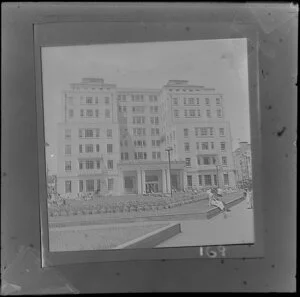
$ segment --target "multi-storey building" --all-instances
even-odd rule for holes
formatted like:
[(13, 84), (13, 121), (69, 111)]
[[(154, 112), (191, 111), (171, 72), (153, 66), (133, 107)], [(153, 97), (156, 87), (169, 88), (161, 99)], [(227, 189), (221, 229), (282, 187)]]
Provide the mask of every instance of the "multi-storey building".
[(247, 142), (240, 142), (239, 144), (239, 148), (236, 149), (233, 153), (235, 168), (236, 180), (238, 185), (241, 186), (248, 182), (252, 180), (252, 162), (251, 145)]
[[(217, 185), (235, 187), (234, 165), (232, 155), (230, 125), (224, 118), (223, 97), (212, 89), (189, 85), (187, 81), (170, 81), (160, 89), (139, 89), (119, 88), (115, 85), (104, 83), (103, 79), (84, 78), (81, 83), (71, 84), (71, 89), (63, 92), (62, 104), (63, 108), (62, 122), (58, 124), (58, 164), (57, 185), (59, 193), (68, 193), (75, 195), (80, 192), (107, 191), (117, 195), (128, 193), (160, 192), (169, 193), (172, 187), (181, 190), (188, 187), (203, 187)], [(173, 148), (170, 152), (170, 164), (168, 160), (167, 148)]]

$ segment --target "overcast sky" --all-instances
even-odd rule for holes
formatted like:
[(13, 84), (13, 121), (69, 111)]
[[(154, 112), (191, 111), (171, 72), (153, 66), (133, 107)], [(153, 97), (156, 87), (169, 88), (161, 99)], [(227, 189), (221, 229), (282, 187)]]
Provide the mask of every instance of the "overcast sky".
[(103, 78), (105, 82), (117, 84), (118, 87), (155, 88), (159, 89), (171, 79), (188, 80), (191, 84), (214, 88), (219, 93), (223, 93), (226, 120), (230, 120), (233, 143), (233, 149), (237, 148), (238, 139), (250, 142), (249, 102), (248, 85), (247, 39), (223, 39), (220, 40), (182, 41), (174, 42), (163, 42), (116, 44), (80, 46), (48, 47), (42, 49), (43, 91), (45, 122), (45, 139), (50, 145), (47, 149), (47, 163), (51, 173), (56, 170), (56, 145), (57, 140), (56, 131), (56, 124), (60, 121), (61, 103), (61, 91), (69, 88), (69, 83), (80, 82), (83, 77), (94, 77)]

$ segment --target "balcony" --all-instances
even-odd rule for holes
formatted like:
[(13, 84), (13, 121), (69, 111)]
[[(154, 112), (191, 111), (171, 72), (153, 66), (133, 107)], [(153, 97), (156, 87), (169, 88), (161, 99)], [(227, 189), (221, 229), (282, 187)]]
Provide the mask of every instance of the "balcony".
[(80, 169), (82, 170), (78, 170), (77, 175), (78, 176), (88, 176), (103, 175), (107, 175), (109, 170), (105, 169)]

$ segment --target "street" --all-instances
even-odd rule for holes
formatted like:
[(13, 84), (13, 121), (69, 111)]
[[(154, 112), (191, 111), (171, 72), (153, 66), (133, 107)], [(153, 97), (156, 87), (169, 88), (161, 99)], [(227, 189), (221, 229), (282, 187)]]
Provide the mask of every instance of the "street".
[(247, 203), (244, 201), (230, 209), (232, 210), (227, 214), (227, 218), (224, 218), (224, 214), (220, 214), (209, 220), (180, 221), (182, 233), (164, 242), (155, 248), (166, 247), (193, 246), (210, 245), (240, 244), (249, 243), (254, 243), (254, 224), (253, 209), (247, 209)]

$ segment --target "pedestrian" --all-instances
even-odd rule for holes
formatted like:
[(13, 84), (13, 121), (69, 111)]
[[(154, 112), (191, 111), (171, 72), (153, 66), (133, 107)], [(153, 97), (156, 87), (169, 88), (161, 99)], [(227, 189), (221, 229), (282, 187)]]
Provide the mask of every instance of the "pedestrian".
[(246, 200), (248, 207), (246, 208), (251, 209), (253, 208), (253, 199), (252, 201), (253, 197), (252, 190), (247, 188), (246, 191)]

